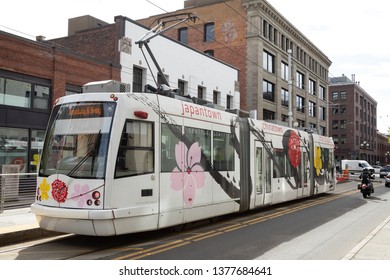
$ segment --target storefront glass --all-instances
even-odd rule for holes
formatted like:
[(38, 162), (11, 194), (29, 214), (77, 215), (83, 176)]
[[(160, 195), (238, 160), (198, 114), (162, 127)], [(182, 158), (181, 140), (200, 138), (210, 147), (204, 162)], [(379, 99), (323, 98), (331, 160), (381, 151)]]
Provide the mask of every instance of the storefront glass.
[(6, 165), (18, 165), (18, 171), (21, 173), (25, 173), (27, 169), (27, 164), (28, 138), (28, 129), (8, 128), (0, 127), (0, 173), (3, 173), (3, 169), (6, 168)]
[(15, 106), (29, 108), (30, 104), (31, 84), (19, 81), (8, 79), (0, 78), (0, 104)]
[(45, 130), (32, 130), (31, 133), (31, 137), (30, 141), (31, 145), (30, 154), (30, 159), (29, 173), (33, 173), (37, 172), (37, 169), (39, 165), (41, 153), (43, 147), (43, 143), (45, 134)]

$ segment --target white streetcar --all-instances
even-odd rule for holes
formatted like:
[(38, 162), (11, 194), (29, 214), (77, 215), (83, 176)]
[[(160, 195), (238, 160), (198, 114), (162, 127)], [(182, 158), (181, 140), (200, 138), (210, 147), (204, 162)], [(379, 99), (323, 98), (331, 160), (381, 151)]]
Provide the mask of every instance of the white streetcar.
[(259, 207), (279, 203), (333, 190), (335, 186), (334, 145), (330, 138), (263, 121), (240, 117), (234, 114), (158, 94), (146, 93), (97, 92), (61, 97), (53, 109), (46, 135), (38, 175), (36, 202), (32, 206), (32, 212), (36, 214), (40, 227), (49, 230), (87, 235), (106, 236), (159, 229), (236, 212), (242, 212)]

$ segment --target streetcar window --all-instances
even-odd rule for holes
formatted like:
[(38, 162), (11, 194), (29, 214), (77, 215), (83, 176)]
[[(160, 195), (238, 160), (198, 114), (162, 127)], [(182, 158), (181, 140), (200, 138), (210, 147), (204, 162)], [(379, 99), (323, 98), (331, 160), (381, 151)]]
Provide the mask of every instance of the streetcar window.
[(273, 152), (275, 160), (274, 162), (273, 171), (273, 178), (291, 177), (292, 175), (292, 167), (290, 163), (288, 162), (287, 157), (285, 150), (281, 149), (274, 148)]
[(129, 120), (125, 124), (121, 137), (119, 149), (116, 164), (115, 177), (123, 177), (144, 174), (154, 172), (154, 157), (153, 134), (153, 124), (148, 122)]
[(215, 131), (213, 133), (213, 164), (214, 168), (220, 171), (234, 171), (234, 152), (232, 135), (231, 134)]
[(175, 151), (176, 146), (182, 139), (182, 127), (178, 125), (162, 124), (161, 127), (161, 172), (172, 172), (177, 165)]
[(49, 176), (53, 174), (64, 174), (70, 177), (79, 178), (104, 178), (105, 174), (107, 153), (108, 153), (109, 136), (115, 107), (115, 103), (86, 102), (84, 103), (70, 103), (60, 105), (54, 108), (49, 124), (42, 154), (39, 172), (40, 176)]
[(290, 169), (289, 167), (286, 171), (286, 155), (283, 149), (278, 149), (274, 148), (273, 152), (275, 159), (273, 169), (273, 178), (279, 178), (287, 176), (290, 176)]
[[(212, 131), (203, 129), (190, 127), (185, 127), (184, 130), (184, 135), (187, 140), (191, 143), (195, 143), (197, 142), (201, 149), (201, 153), (206, 159), (208, 163), (211, 163), (211, 132)], [(206, 171), (209, 171), (210, 169), (211, 164), (202, 164), (202, 168)]]

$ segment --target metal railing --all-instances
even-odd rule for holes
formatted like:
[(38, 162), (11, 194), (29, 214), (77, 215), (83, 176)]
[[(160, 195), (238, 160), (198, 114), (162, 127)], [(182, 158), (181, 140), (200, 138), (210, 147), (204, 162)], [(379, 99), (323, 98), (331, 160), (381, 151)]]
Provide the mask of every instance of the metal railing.
[(15, 209), (19, 208), (28, 207), (33, 203), (35, 199), (37, 178), (37, 173), (11, 173), (9, 174), (0, 174), (0, 215), (6, 209)]

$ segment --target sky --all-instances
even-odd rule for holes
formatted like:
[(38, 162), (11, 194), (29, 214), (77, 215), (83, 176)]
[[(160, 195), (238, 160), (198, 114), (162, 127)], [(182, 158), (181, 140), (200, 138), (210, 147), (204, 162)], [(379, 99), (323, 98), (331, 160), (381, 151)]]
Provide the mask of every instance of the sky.
[[(330, 0), (324, 1), (302, 0), (267, 0), (276, 9), (307, 38), (323, 52), (332, 62), (329, 71), (329, 77), (338, 77), (344, 75), (350, 78), (355, 74), (355, 79), (366, 92), (377, 101), (377, 129), (385, 134), (390, 126), (390, 111), (387, 107), (389, 103), (390, 53), (389, 46), (390, 40), (388, 36), (390, 23), (390, 17), (388, 13), (390, 2), (383, 0), (372, 0), (368, 2), (361, 0)], [(35, 41), (35, 36), (42, 35), (49, 39), (67, 36), (68, 19), (88, 14), (109, 23), (113, 23), (115, 16), (121, 15), (135, 20), (157, 14), (178, 10), (184, 8), (184, 0), (69, 0), (65, 1), (53, 0), (16, 0), (3, 2), (1, 6), (0, 29)]]

